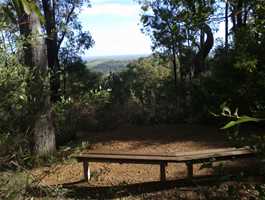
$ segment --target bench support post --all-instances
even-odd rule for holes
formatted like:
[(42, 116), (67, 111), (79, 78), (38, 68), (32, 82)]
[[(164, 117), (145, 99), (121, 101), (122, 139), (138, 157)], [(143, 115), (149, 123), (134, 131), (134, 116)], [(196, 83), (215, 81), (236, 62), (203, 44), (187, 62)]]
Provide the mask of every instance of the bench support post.
[(89, 165), (87, 161), (83, 161), (83, 170), (85, 181), (89, 181), (90, 179), (90, 170)]
[(168, 163), (162, 162), (161, 161), (160, 168), (160, 181), (164, 182), (165, 180), (166, 182), (166, 173), (165, 168), (167, 164)]
[(188, 176), (188, 179), (192, 179), (193, 175), (193, 164), (190, 162), (188, 162), (186, 163), (188, 175), (187, 173)]

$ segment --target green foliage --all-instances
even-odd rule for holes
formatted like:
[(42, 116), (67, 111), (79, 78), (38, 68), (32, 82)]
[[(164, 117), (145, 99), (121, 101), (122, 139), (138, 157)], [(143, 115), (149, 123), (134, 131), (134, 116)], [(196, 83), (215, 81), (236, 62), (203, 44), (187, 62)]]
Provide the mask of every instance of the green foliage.
[(111, 101), (111, 94), (109, 90), (103, 89), (102, 90), (101, 86), (97, 89), (91, 90), (86, 93), (86, 94), (82, 96), (79, 106), (81, 119), (79, 123), (79, 126), (85, 130), (103, 130), (109, 128), (110, 128), (114, 125), (115, 127), (115, 116), (113, 116)]
[(27, 82), (31, 76), (27, 68), (26, 68), (20, 64), (17, 59), (14, 55), (10, 55), (4, 52), (0, 52), (0, 116), (1, 120), (0, 127), (0, 157), (3, 158), (3, 164), (0, 160), (0, 168), (11, 168), (15, 167), (9, 162), (14, 161), (26, 166), (31, 166), (32, 162), (30, 157), (31, 151), (31, 139), (29, 131), (31, 123), (29, 123), (30, 118), (29, 114), (30, 112), (27, 91)]
[(120, 73), (111, 74), (106, 84), (106, 87), (111, 89), (111, 96), (113, 104), (115, 104), (123, 107), (125, 113), (128, 113), (127, 120), (134, 123), (162, 123), (168, 120), (174, 120), (175, 105), (174, 90), (174, 83), (171, 77), (172, 72), (167, 61), (163, 61), (162, 59), (153, 57), (141, 59), (128, 65), (126, 70)]
[(84, 105), (88, 105), (99, 106), (97, 107), (101, 108), (110, 103), (110, 92), (106, 90), (104, 90), (100, 87), (99, 89), (96, 89), (88, 91), (85, 95), (82, 96), (81, 101)]
[(66, 87), (65, 95), (72, 98), (79, 98), (90, 90), (99, 87), (102, 78), (102, 74), (95, 72), (90, 71), (92, 70), (87, 69), (86, 65), (81, 61), (77, 61), (77, 62), (67, 64), (65, 67), (66, 75), (67, 76), (66, 81), (65, 87)]
[(259, 122), (263, 119), (259, 119), (247, 116), (240, 116), (242, 117), (237, 117), (237, 120), (235, 121), (231, 121), (223, 127), (221, 128), (223, 129), (227, 129), (238, 125), (243, 123), (252, 122)]
[(27, 108), (28, 100), (26, 91), (27, 89), (27, 81), (30, 76), (29, 72), (26, 68), (19, 64), (15, 57), (16, 56), (10, 56), (6, 54), (0, 52), (1, 61), (0, 62), (0, 115), (1, 119), (0, 130), (3, 132), (19, 132), (21, 127), (27, 115)]
[(34, 12), (39, 17), (41, 22), (44, 23), (44, 19), (45, 20), (37, 4), (34, 2), (27, 0), (13, 0), (13, 2), (17, 4), (21, 3), (25, 12), (29, 15), (30, 13)]
[(32, 180), (30, 177), (23, 173), (10, 173), (6, 172), (8, 173), (2, 173), (0, 177), (0, 198), (3, 199), (9, 200), (24, 199), (27, 192), (26, 190), (32, 181)]
[(54, 120), (56, 132), (56, 139), (57, 145), (61, 145), (66, 143), (75, 138), (76, 133), (78, 125), (79, 115), (76, 110), (74, 106), (73, 100), (70, 98), (67, 99), (63, 98), (58, 102), (54, 105), (53, 109), (55, 121)]
[(63, 145), (75, 139), (79, 132), (87, 132), (93, 130), (100, 130), (108, 128), (115, 119), (111, 116), (110, 109), (110, 95), (109, 91), (101, 89), (91, 89), (84, 94), (79, 96), (79, 99), (67, 98), (63, 98), (58, 102), (54, 105), (53, 110), (55, 122), (57, 145)]

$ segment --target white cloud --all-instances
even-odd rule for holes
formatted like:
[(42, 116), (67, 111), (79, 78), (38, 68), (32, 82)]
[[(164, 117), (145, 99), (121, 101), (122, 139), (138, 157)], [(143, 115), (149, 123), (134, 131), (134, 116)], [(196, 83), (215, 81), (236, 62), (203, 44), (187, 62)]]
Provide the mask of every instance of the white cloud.
[(106, 15), (125, 16), (133, 16), (138, 15), (139, 11), (139, 6), (137, 5), (124, 4), (114, 3), (108, 3), (104, 4), (96, 4), (94, 5), (90, 8), (83, 8), (85, 9), (81, 12), (84, 14), (91, 15)]

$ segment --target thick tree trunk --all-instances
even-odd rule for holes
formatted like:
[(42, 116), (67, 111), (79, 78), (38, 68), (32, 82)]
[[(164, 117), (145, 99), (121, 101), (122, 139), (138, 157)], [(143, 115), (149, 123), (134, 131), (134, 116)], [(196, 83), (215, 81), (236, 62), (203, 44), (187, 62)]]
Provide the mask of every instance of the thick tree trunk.
[(21, 36), (25, 37), (24, 52), (24, 64), (29, 67), (33, 75), (31, 80), (28, 83), (28, 91), (29, 101), (31, 105), (32, 113), (31, 111), (32, 119), (33, 145), (33, 149), (35, 154), (40, 156), (49, 154), (53, 153), (56, 149), (55, 138), (55, 133), (51, 117), (51, 108), (50, 99), (48, 93), (45, 89), (45, 80), (48, 76), (47, 60), (46, 53), (45, 42), (42, 35), (41, 30), (41, 26), (39, 18), (33, 11), (29, 16), (25, 12), (19, 17), (19, 21), (22, 22), (20, 26), (20, 30)]
[[(45, 155), (53, 153), (56, 149), (55, 136), (55, 132), (53, 124), (51, 109), (51, 105), (49, 97), (47, 91), (45, 91), (45, 87), (42, 79), (37, 82), (42, 86), (43, 90), (39, 95), (39, 101), (37, 105), (39, 107), (39, 111), (36, 115), (36, 120), (33, 128), (34, 134), (34, 150), (37, 155)], [(31, 17), (31, 28), (33, 35), (35, 35), (34, 47), (32, 49), (33, 60), (34, 66), (37, 66), (39, 71), (37, 79), (47, 77), (47, 58), (46, 53), (45, 42), (41, 33), (41, 26), (38, 17), (32, 12)]]
[(52, 113), (50, 105), (50, 100), (48, 96), (45, 100), (45, 104), (46, 104), (42, 110), (37, 116), (37, 118), (33, 129), (34, 131), (34, 150), (35, 154), (41, 156), (45, 155), (49, 155), (55, 152), (56, 150), (55, 132), (54, 127), (52, 121)]
[(40, 99), (37, 105), (40, 111), (36, 115), (35, 123), (33, 128), (34, 134), (34, 150), (37, 155), (47, 155), (53, 153), (56, 149), (55, 136), (55, 132), (53, 124), (50, 99), (48, 94), (45, 90), (43, 79), (47, 78), (47, 58), (46, 53), (45, 42), (41, 33), (41, 27), (39, 19), (33, 12), (30, 16), (30, 20), (31, 30), (34, 37), (34, 45), (32, 49), (33, 60), (34, 66), (38, 67), (37, 71), (38, 70), (36, 79), (41, 79), (36, 81), (40, 84), (39, 85), (44, 89), (39, 95), (40, 96), (36, 97)]

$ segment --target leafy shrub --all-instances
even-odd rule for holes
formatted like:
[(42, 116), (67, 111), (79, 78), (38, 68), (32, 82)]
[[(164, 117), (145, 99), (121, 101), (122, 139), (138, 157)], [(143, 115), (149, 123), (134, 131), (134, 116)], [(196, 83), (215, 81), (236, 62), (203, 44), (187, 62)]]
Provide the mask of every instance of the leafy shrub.
[(77, 129), (77, 124), (79, 117), (79, 115), (76, 108), (75, 108), (73, 100), (70, 98), (66, 99), (62, 97), (61, 101), (57, 102), (54, 106), (53, 108), (55, 128), (56, 132), (56, 141), (57, 145), (60, 145), (65, 143), (73, 139), (74, 139)]
[(8, 132), (18, 132), (22, 129), (28, 128), (23, 126), (24, 123), (27, 118), (28, 111), (27, 104), (28, 103), (26, 91), (27, 89), (27, 80), (29, 76), (28, 70), (24, 67), (18, 64), (11, 58), (8, 65), (1, 66), (2, 63), (0, 61), (0, 115), (1, 121), (0, 126), (0, 130)]
[(78, 61), (76, 62), (67, 64), (65, 67), (66, 68), (67, 78), (65, 83), (66, 91), (65, 90), (66, 96), (79, 99), (78, 98), (81, 96), (85, 94), (90, 90), (98, 87), (100, 83), (102, 78), (102, 74), (97, 72), (92, 72), (91, 70), (87, 69), (87, 66), (82, 61)]
[(80, 110), (80, 119), (79, 126), (83, 128), (83, 130), (103, 130), (107, 128), (108, 128), (112, 121), (111, 114), (110, 109), (111, 111), (111, 95), (109, 90), (102, 89), (100, 86), (99, 89), (91, 90), (81, 97)]
[(64, 98), (59, 102), (56, 103), (53, 110), (54, 112), (57, 141), (57, 144), (60, 145), (70, 141), (76, 137), (78, 132), (84, 132), (94, 130), (102, 130), (109, 127), (112, 122), (113, 118), (111, 117), (110, 106), (110, 92), (106, 90), (100, 89), (91, 90), (79, 97), (79, 100), (75, 100), (71, 98), (66, 99)]
[(15, 161), (23, 165), (29, 166), (32, 164), (29, 156), (31, 152), (31, 141), (29, 133), (30, 124), (29, 121), (29, 117), (30, 110), (28, 102), (27, 87), (27, 82), (31, 77), (29, 72), (27, 68), (19, 64), (17, 58), (13, 55), (6, 54), (0, 51), (0, 116), (1, 120), (0, 125), (0, 155), (1, 159), (0, 168), (9, 168), (14, 167), (10, 162)]
[(175, 96), (174, 83), (172, 79), (172, 72), (167, 63), (157, 58), (150, 57), (142, 59), (128, 65), (126, 70), (120, 73), (111, 74), (108, 81), (107, 87), (111, 88), (111, 96), (112, 104), (122, 109), (126, 115), (127, 122), (141, 124), (148, 124), (168, 122), (175, 118)]

